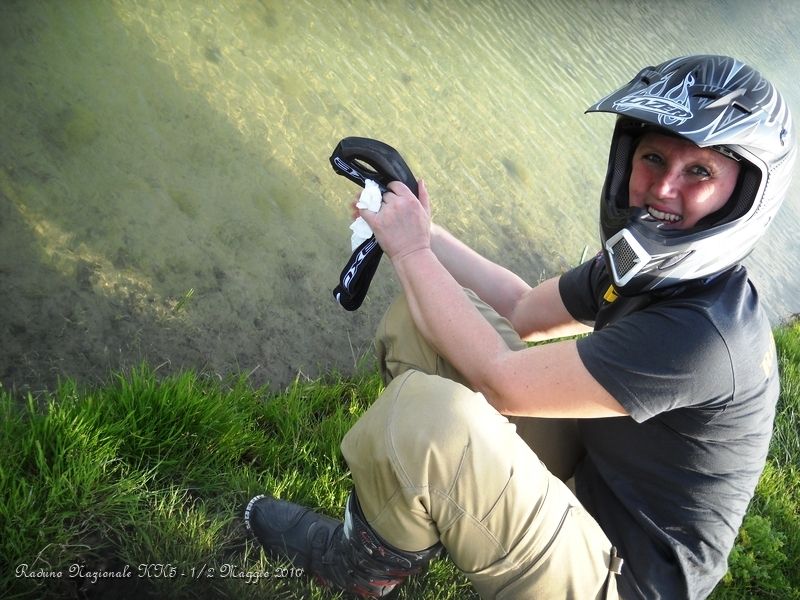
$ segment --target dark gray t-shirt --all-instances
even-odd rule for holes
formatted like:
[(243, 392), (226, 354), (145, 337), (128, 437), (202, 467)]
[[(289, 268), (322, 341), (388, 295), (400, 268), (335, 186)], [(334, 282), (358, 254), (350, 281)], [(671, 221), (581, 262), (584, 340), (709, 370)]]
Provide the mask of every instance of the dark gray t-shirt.
[(771, 329), (744, 267), (738, 266), (714, 278), (661, 292), (632, 298), (614, 297), (602, 254), (562, 276), (558, 289), (572, 317), (595, 327), (595, 332), (577, 342), (578, 352), (589, 373), (630, 413), (630, 417), (581, 420), (579, 429), (588, 453), (576, 472), (577, 496), (602, 527), (626, 562), (619, 584), (624, 598), (677, 600), (706, 598), (727, 569), (727, 558), (765, 462), (779, 390), (776, 358)]

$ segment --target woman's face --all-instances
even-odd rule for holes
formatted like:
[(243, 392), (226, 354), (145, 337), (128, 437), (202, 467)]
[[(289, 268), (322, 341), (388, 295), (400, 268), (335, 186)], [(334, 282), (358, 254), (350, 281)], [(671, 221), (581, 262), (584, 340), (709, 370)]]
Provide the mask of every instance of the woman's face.
[(644, 134), (634, 153), (629, 184), (629, 206), (646, 209), (651, 217), (663, 223), (665, 227), (675, 229), (687, 229), (696, 225), (699, 220), (721, 208), (728, 200), (736, 184), (739, 171), (739, 163), (712, 149), (699, 147), (687, 140), (651, 132)]

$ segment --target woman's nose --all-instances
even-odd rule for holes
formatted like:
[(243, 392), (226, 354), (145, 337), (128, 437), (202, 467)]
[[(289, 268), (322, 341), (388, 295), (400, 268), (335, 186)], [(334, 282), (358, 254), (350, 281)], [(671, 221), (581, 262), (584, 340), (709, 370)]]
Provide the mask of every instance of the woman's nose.
[(677, 196), (680, 184), (679, 175), (670, 171), (664, 171), (657, 176), (653, 183), (653, 191), (654, 195), (660, 198), (669, 198)]

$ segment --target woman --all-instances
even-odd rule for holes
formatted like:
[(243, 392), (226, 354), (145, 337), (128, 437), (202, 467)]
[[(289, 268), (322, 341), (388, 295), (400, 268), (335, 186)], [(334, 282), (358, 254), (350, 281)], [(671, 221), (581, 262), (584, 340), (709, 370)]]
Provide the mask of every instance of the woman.
[[(602, 252), (585, 264), (535, 287), (469, 249), (430, 221), (429, 198), (423, 184), (416, 199), (401, 182), (391, 183), (380, 213), (361, 212), (391, 260), (405, 293), (380, 324), (377, 349), (388, 387), (343, 440), (342, 449), (355, 481), (343, 524), (288, 502), (259, 495), (248, 504), (245, 521), (267, 550), (288, 555), (327, 582), (368, 597), (383, 597), (408, 575), (422, 570), (442, 546), (485, 598), (705, 598), (726, 570), (726, 559), (766, 459), (778, 387), (772, 332), (742, 262), (774, 216), (787, 190), (795, 153), (795, 136), (789, 111), (777, 90), (755, 70), (730, 57), (691, 56), (643, 69), (632, 81), (588, 109), (617, 114), (600, 213)], [(591, 335), (528, 348), (524, 342), (589, 331)]]

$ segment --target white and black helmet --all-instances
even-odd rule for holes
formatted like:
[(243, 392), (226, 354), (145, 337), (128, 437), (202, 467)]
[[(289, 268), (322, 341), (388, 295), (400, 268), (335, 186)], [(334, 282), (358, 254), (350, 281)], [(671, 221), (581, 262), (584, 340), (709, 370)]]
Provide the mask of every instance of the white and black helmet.
[[(756, 70), (731, 57), (702, 55), (678, 58), (643, 70), (630, 82), (590, 107), (586, 112), (609, 112), (619, 115), (612, 138), (608, 168), (601, 199), (600, 228), (602, 247), (617, 291), (624, 295), (631, 295), (717, 274), (740, 262), (752, 249), (778, 210), (788, 189), (796, 152), (795, 132), (788, 106), (777, 89)], [(739, 161), (740, 169), (736, 187), (724, 207), (700, 220), (694, 227), (684, 230), (666, 228), (644, 210), (629, 207), (628, 189), (633, 151), (641, 134), (654, 129), (686, 139), (701, 147), (711, 148)]]

